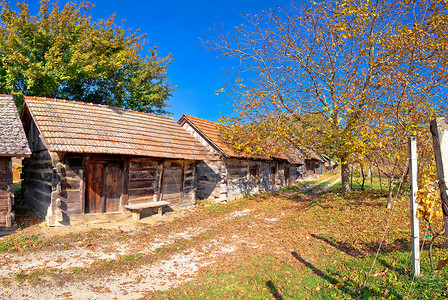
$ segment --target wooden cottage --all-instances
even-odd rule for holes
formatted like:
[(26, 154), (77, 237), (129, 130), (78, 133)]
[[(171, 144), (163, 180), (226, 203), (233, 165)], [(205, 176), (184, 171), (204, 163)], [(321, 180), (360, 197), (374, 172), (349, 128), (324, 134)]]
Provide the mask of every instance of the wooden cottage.
[(31, 154), (23, 128), (12, 96), (0, 95), (0, 227), (11, 227), (14, 221), (14, 214), (12, 210), (12, 206), (14, 203), (14, 190), (13, 186), (12, 157), (23, 157), (28, 156)]
[(307, 176), (321, 175), (325, 172), (324, 165), (324, 160), (321, 156), (321, 155), (308, 148), (302, 147), (298, 149), (304, 154), (305, 160), (304, 158), (306, 168)]
[(157, 201), (164, 201), (172, 207), (189, 205), (195, 201), (194, 178), (196, 165), (207, 157), (208, 151), (176, 123), (172, 118), (107, 106), (62, 100), (30, 97), (25, 99), (22, 120), (32, 153), (31, 157), (23, 162), (25, 201), (39, 213), (46, 216), (47, 225), (64, 225), (93, 216), (122, 212), (131, 206), (141, 205), (149, 207)]
[(298, 151), (290, 151), (281, 155), (276, 157), (258, 156), (244, 154), (237, 151), (220, 135), (219, 130), (216, 123), (194, 117), (184, 115), (179, 119), (178, 123), (196, 139), (207, 148), (212, 155), (212, 158), (200, 163), (197, 167), (196, 186), (196, 195), (198, 199), (206, 199), (214, 201), (225, 201), (240, 197), (244, 195), (267, 191), (277, 190), (281, 187), (294, 183), (296, 179), (302, 176), (304, 171), (303, 167), (304, 163)]

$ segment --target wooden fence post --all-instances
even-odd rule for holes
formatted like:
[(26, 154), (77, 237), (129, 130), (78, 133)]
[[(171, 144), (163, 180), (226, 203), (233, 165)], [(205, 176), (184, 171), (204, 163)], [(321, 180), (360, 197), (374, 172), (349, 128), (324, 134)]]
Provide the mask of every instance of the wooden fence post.
[(430, 130), (433, 137), (433, 142), (437, 169), (439, 186), (441, 195), (442, 208), (444, 221), (445, 235), (448, 236), (448, 196), (447, 192), (448, 170), (448, 126), (446, 123), (444, 118), (438, 118), (430, 122)]
[(418, 190), (417, 175), (417, 146), (416, 137), (412, 136), (408, 138), (409, 158), (409, 171), (410, 193), (410, 202), (411, 222), (412, 244), (412, 261), (413, 273), (414, 277), (420, 277), (420, 256), (419, 229), (419, 221), (416, 215), (417, 213), (417, 196), (416, 194)]

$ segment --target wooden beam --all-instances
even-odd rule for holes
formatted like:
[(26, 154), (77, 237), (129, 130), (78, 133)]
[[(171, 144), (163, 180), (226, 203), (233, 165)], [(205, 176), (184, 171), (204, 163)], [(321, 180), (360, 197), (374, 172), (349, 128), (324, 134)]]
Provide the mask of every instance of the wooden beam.
[(430, 130), (433, 137), (433, 143), (438, 176), (438, 179), (441, 196), (443, 216), (444, 221), (445, 235), (448, 236), (448, 196), (447, 192), (448, 176), (448, 126), (446, 123), (444, 118), (438, 118), (430, 122)]
[(161, 161), (160, 166), (160, 172), (158, 184), (157, 191), (157, 201), (161, 201), (163, 197), (162, 188), (163, 181), (164, 167), (164, 161)]
[(183, 163), (181, 177), (182, 178), (181, 185), (180, 198), (180, 202), (178, 203), (182, 204), (183, 200), (184, 193), (185, 177), (186, 162), (184, 159)]
[(130, 162), (130, 158), (125, 158), (124, 169), (123, 173), (122, 190), (123, 191), (122, 193), (120, 206), (120, 210), (122, 211), (124, 206), (128, 204), (129, 198), (129, 191), (128, 193), (129, 187), (129, 174)]

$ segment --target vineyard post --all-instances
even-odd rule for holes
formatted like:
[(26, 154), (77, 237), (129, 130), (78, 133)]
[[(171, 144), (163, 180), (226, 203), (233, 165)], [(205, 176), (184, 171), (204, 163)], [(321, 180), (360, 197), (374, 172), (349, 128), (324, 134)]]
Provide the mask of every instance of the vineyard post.
[(417, 146), (416, 137), (412, 136), (408, 138), (409, 152), (410, 163), (409, 166), (410, 196), (411, 227), (412, 239), (412, 261), (413, 273), (414, 277), (420, 277), (420, 262), (419, 225), (419, 221), (416, 215), (417, 213), (417, 194), (418, 189), (417, 180)]
[(448, 126), (446, 123), (444, 118), (438, 118), (430, 122), (430, 130), (433, 137), (433, 142), (438, 178), (438, 182), (440, 190), (443, 216), (444, 220), (445, 235), (448, 236), (448, 201), (447, 186), (448, 164)]

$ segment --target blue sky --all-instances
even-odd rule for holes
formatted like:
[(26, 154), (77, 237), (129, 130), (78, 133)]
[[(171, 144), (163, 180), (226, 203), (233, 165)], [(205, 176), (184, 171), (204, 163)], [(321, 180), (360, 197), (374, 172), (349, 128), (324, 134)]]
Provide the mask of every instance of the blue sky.
[[(172, 106), (169, 110), (173, 113), (173, 117), (176, 121), (183, 113), (213, 121), (217, 120), (223, 114), (229, 114), (232, 110), (223, 96), (216, 96), (214, 92), (224, 86), (221, 76), (229, 61), (217, 57), (218, 53), (208, 52), (200, 43), (200, 37), (204, 38), (206, 31), (214, 27), (231, 29), (245, 21), (239, 14), (257, 13), (277, 6), (284, 7), (288, 5), (289, 1), (245, 0), (170, 0), (163, 1), (157, 0), (90, 0), (96, 5), (90, 12), (94, 19), (105, 18), (115, 13), (117, 21), (126, 19), (125, 28), (136, 29), (140, 28), (142, 33), (146, 33), (151, 46), (157, 46), (159, 56), (167, 56), (170, 52), (174, 58), (168, 69), (168, 76), (171, 82), (177, 86), (172, 97), (169, 102)], [(27, 0), (33, 15), (38, 9), (39, 5), (37, 0)], [(60, 0), (59, 2), (62, 6), (66, 1)], [(15, 5), (13, 0), (11, 6)]]

